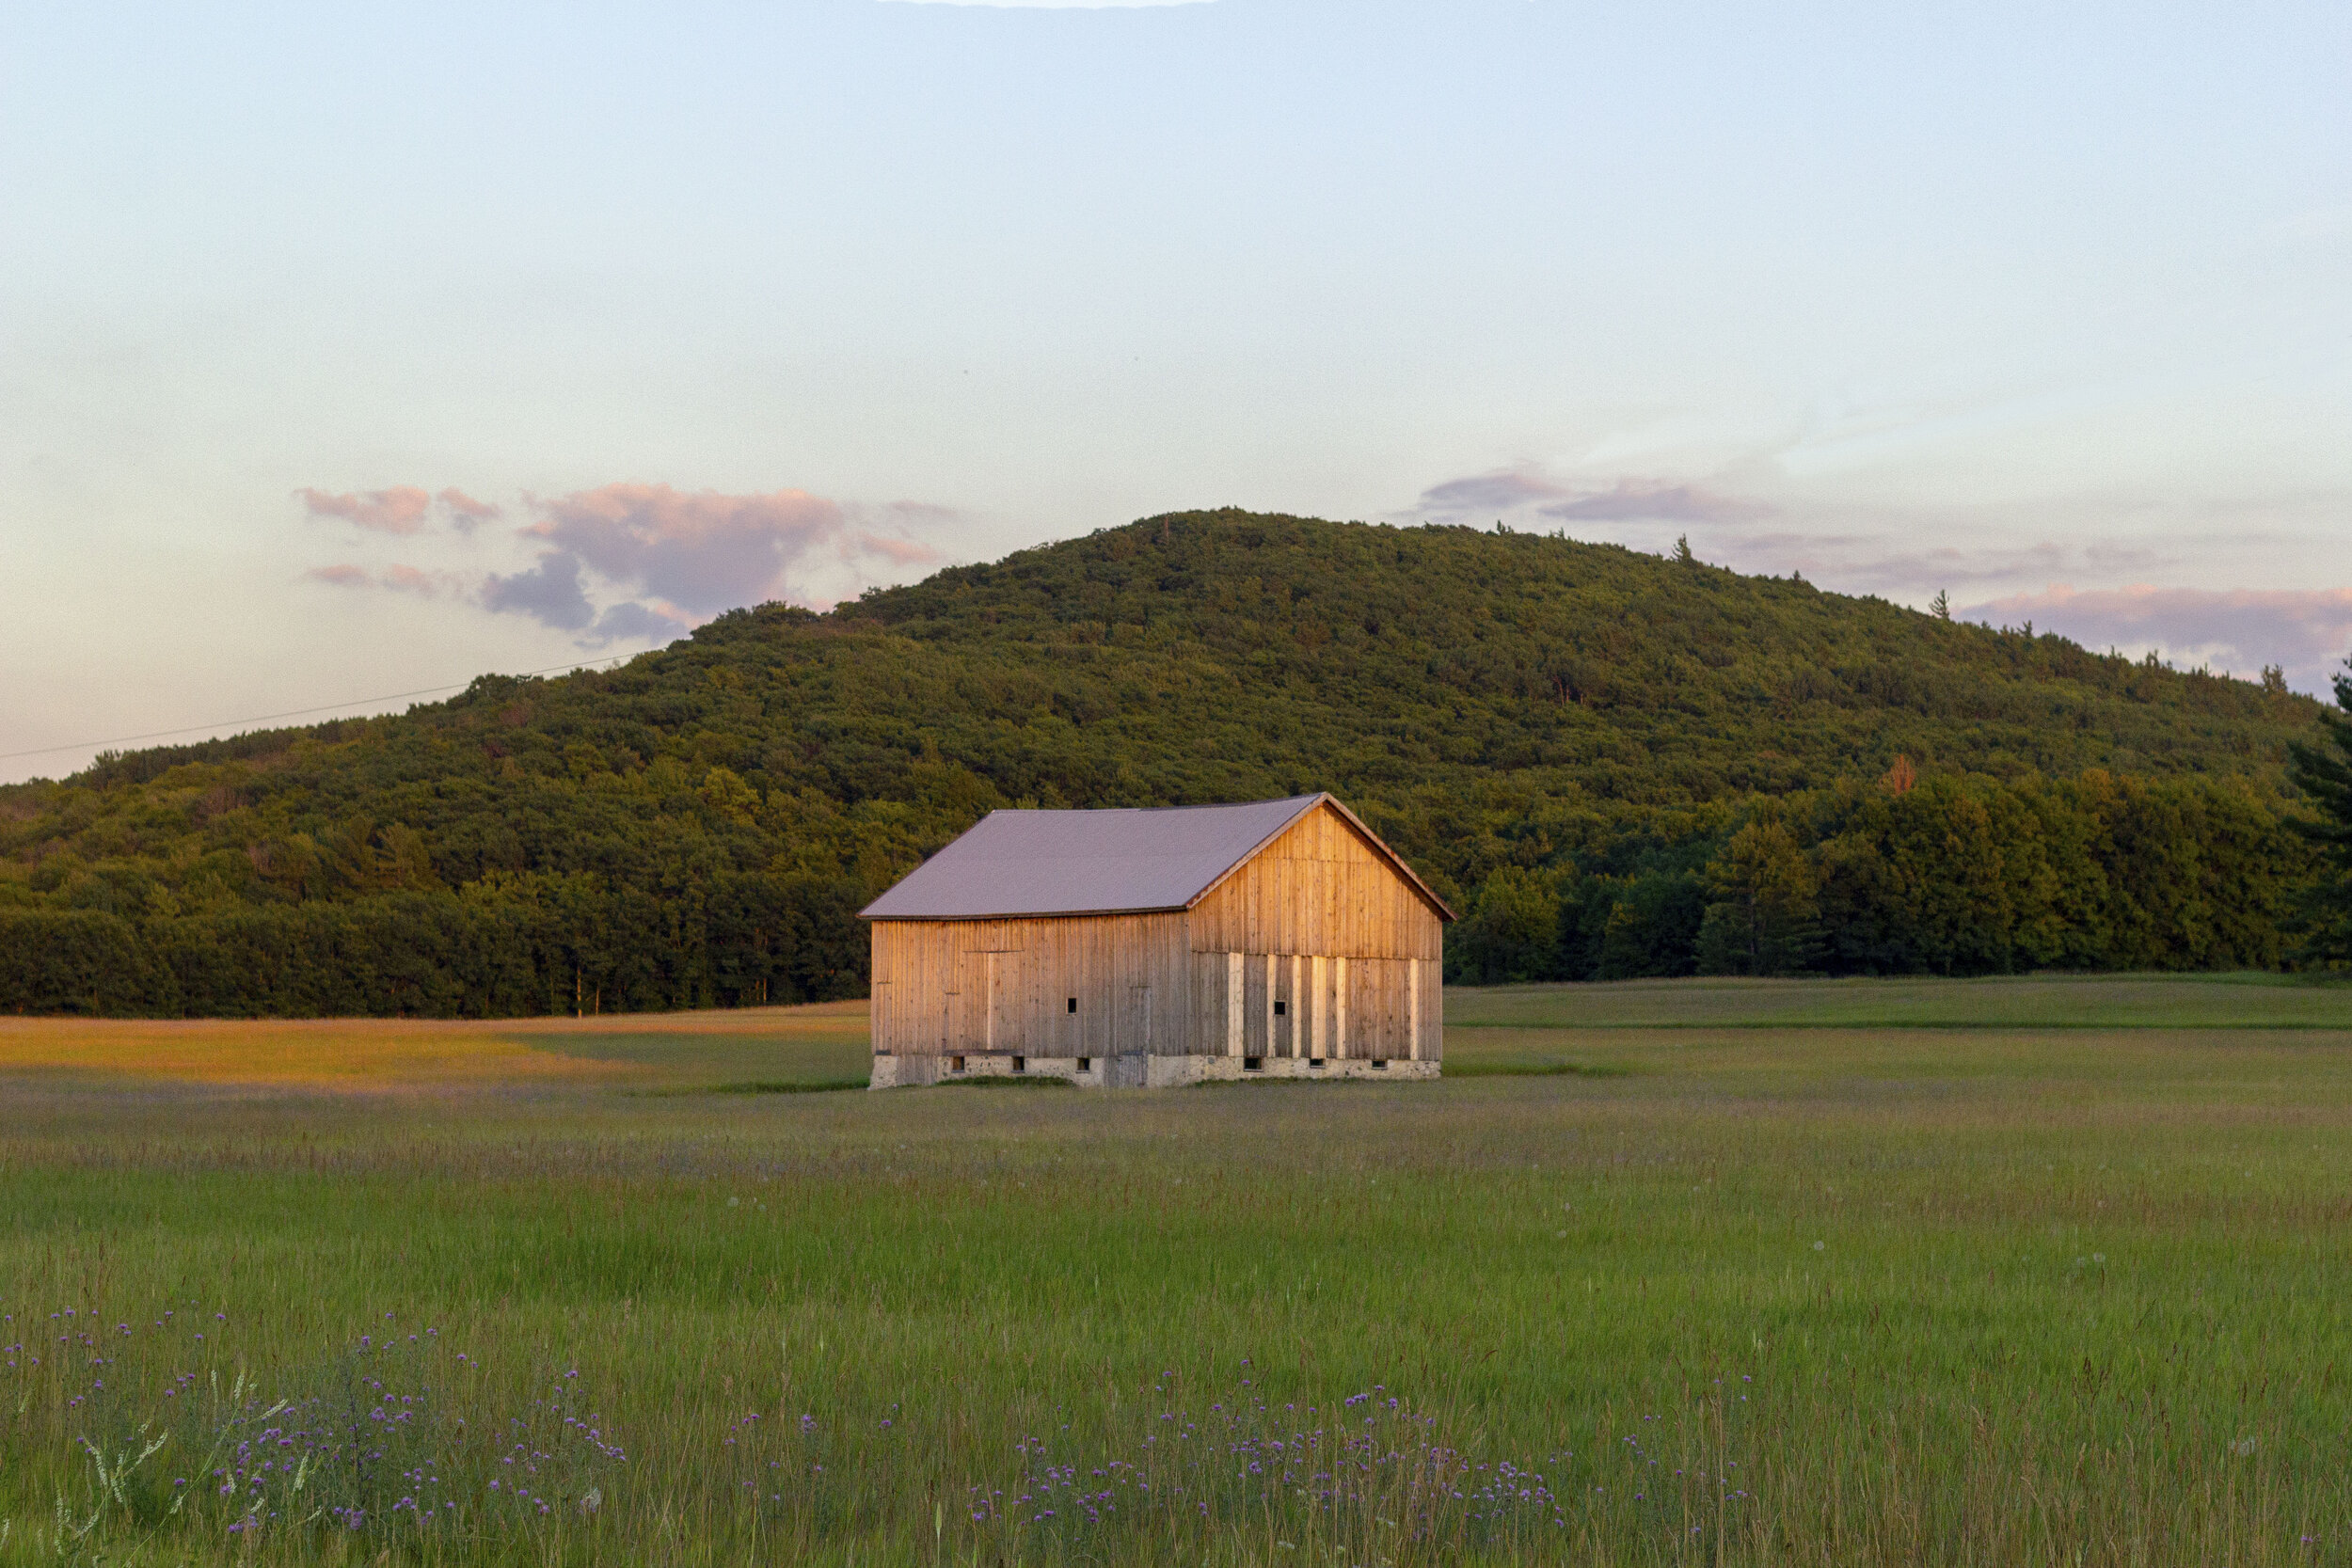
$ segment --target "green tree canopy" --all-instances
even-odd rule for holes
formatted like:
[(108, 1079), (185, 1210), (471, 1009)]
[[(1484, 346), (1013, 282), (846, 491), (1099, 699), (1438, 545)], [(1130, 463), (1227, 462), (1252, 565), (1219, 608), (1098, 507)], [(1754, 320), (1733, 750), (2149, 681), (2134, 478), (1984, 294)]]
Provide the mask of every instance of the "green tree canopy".
[[(621, 669), (545, 680), (484, 675), (460, 696), (403, 713), (108, 756), (73, 778), (0, 788), (0, 907), (33, 951), (0, 1006), (164, 1011), (493, 1011), (657, 1007), (857, 994), (865, 983), (861, 904), (991, 808), (1173, 804), (1335, 790), (1471, 918), (1455, 947), (1482, 976), (1589, 978), (1692, 972), (1711, 907), (1721, 962), (1959, 972), (2032, 962), (2239, 962), (2270, 942), (2285, 746), (2318, 708), (2279, 688), (2094, 654), (2049, 634), (1971, 626), (1883, 602), (1562, 537), (1209, 512), (1170, 515), (868, 594), (822, 615), (780, 604), (732, 612)], [(1772, 800), (1797, 853), (1729, 847)], [(1901, 755), (1919, 782), (1900, 796), (1877, 785)], [(1806, 937), (1803, 877), (1815, 884), (1821, 945)]]

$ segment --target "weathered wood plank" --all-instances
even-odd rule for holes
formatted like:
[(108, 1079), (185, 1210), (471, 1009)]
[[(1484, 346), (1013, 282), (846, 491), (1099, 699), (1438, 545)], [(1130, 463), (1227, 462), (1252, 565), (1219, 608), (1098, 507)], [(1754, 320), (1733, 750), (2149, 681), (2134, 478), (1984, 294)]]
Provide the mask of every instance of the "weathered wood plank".
[(1333, 969), (1332, 992), (1334, 1021), (1331, 1038), (1332, 1046), (1331, 1053), (1335, 1058), (1345, 1059), (1350, 1053), (1349, 961), (1343, 955), (1331, 958)]
[(1226, 954), (1225, 1017), (1225, 1054), (1238, 1057), (1244, 1054), (1244, 1006), (1245, 1001), (1244, 955), (1236, 951)]
[(1408, 990), (1409, 1023), (1408, 1036), (1408, 1060), (1422, 1060), (1421, 1035), (1420, 975), (1422, 961), (1416, 958), (1407, 960), (1409, 979)]

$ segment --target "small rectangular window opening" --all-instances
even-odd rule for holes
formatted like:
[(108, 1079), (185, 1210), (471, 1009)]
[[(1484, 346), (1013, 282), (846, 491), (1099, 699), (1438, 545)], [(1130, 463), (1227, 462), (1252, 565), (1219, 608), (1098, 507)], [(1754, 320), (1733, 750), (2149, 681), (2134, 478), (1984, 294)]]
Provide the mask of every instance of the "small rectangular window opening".
[(1388, 1066), (1388, 1060), (1375, 1058), (1370, 1064), (1373, 1070), (1385, 1070)]
[(1325, 1058), (1316, 1057), (1310, 1059), (1309, 1065), (1311, 1069), (1321, 1069), (1325, 1067)]
[(959, 1054), (949, 1057), (949, 1068), (952, 1072), (962, 1072), (965, 1068), (965, 1057)]
[(1075, 1014), (1078, 1009), (1078, 1003), (1076, 997), (1072, 997), (1067, 1000), (1067, 1013)]
[(1092, 1070), (1092, 1062), (1090, 1057), (1081, 1056), (1076, 1059), (1076, 1070), (1080, 1073), (1085, 1073)]
[(1016, 1054), (1011, 1059), (1011, 1071), (1016, 1074), (1025, 1074), (1025, 1056)]
[(1243, 1069), (1248, 1072), (1263, 1071), (1263, 1058), (1255, 1056), (1244, 1057)]
[(1277, 1017), (1287, 1016), (1287, 1005), (1285, 1001), (1278, 1000), (1274, 1004), (1274, 1012)]

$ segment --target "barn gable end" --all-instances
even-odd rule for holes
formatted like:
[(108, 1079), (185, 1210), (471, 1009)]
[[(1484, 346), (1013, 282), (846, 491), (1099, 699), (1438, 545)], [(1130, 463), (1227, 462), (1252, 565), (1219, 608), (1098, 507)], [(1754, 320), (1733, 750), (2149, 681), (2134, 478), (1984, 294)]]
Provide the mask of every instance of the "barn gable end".
[(1438, 958), (1441, 924), (1453, 914), (1367, 830), (1327, 798), (1235, 866), (1194, 901), (1192, 937), (1195, 950), (1348, 953), (1382, 957)]

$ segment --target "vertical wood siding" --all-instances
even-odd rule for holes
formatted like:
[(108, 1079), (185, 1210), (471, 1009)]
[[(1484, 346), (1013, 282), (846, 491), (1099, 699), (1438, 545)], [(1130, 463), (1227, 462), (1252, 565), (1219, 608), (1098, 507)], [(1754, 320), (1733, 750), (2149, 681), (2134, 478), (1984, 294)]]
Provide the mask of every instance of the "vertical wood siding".
[(974, 921), (872, 921), (873, 1049), (880, 1054), (916, 1054), (993, 1052), (1059, 1056), (1179, 1052), (1179, 1025), (1191, 1008), (1191, 958), (1182, 914)]
[(1439, 986), (1442, 924), (1428, 904), (1335, 810), (1311, 812), (1184, 913), (958, 921), (873, 921), (873, 1049), (891, 1055), (996, 1052), (1100, 1058), (1127, 1053), (1438, 1060), (1441, 1053)]
[(1190, 942), (1195, 951), (1193, 1052), (1229, 1053), (1234, 1012), (1238, 1011), (1242, 1056), (1438, 1060), (1441, 1053), (1438, 986), (1443, 923), (1417, 891), (1334, 810), (1314, 811), (1226, 879), (1190, 912)]

